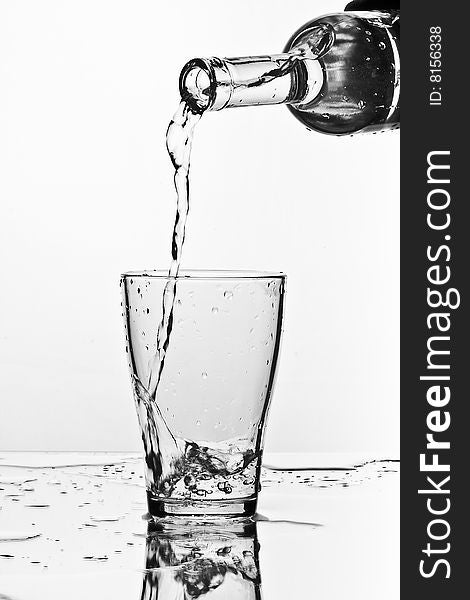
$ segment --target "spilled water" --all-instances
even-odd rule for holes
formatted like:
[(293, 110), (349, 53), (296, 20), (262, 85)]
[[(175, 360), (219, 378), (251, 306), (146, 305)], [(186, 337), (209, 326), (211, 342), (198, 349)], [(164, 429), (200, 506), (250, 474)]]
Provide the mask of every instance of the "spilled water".
[[(334, 571), (340, 569), (344, 580), (356, 581), (361, 568), (374, 591), (371, 574), (382, 580), (389, 577), (390, 559), (382, 559), (394, 548), (398, 507), (398, 463), (391, 461), (374, 461), (355, 467), (348, 465), (342, 470), (297, 470), (293, 459), (290, 472), (262, 468), (263, 495), (256, 521), (230, 520), (230, 527), (225, 523), (190, 523), (179, 518), (177, 526), (167, 522), (164, 527), (142, 518), (147, 511), (141, 455), (136, 454), (123, 460), (122, 455), (76, 455), (67, 464), (67, 455), (36, 454), (19, 458), (12, 454), (0, 456), (0, 595), (25, 600), (63, 598), (65, 585), (70, 599), (114, 597), (128, 599), (179, 600), (183, 598), (220, 598), (234, 600), (261, 598), (262, 589), (269, 600), (286, 597), (286, 586), (290, 586), (293, 597), (302, 597), (291, 577), (292, 573), (310, 572), (329, 548), (336, 558), (329, 559), (315, 574), (315, 587), (330, 586), (329, 598), (344, 598), (345, 591), (335, 579)], [(361, 544), (360, 565), (352, 552)], [(342, 547), (343, 559), (337, 557), (337, 547)], [(214, 455), (203, 459), (217, 462)], [(19, 462), (24, 466), (3, 466)], [(354, 505), (354, 521), (349, 517)], [(236, 468), (235, 462), (225, 468)]]

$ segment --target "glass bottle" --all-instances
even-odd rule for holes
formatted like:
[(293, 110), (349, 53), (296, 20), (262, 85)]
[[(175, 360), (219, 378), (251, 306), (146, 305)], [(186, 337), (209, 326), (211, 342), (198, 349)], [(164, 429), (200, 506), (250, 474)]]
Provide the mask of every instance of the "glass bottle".
[[(314, 19), (295, 32), (288, 42), (283, 54), (224, 59), (214, 58), (195, 58), (184, 66), (180, 76), (180, 94), (195, 112), (241, 106), (286, 104), (293, 115), (310, 130), (337, 135), (381, 131), (399, 127), (400, 64), (399, 49), (399, 16), (398, 3), (393, 0), (358, 0), (349, 4), (345, 12), (327, 15)], [(367, 8), (370, 4), (391, 7), (378, 10), (356, 10), (356, 7)]]

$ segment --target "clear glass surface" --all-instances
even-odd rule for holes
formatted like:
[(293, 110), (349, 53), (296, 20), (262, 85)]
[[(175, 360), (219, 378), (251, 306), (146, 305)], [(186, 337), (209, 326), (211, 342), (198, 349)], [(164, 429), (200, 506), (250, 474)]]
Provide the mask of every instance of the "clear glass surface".
[[(153, 516), (198, 515), (249, 516), (256, 510), (265, 423), (273, 388), (281, 335), (285, 285), (285, 277), (281, 274), (227, 271), (181, 271), (179, 277), (169, 277), (164, 271), (127, 273), (121, 278), (126, 334), (126, 348), (145, 453), (146, 477), (149, 511)], [(158, 378), (153, 372), (157, 350), (157, 332), (163, 321), (166, 325), (167, 336), (163, 341), (164, 361), (160, 355)], [(171, 295), (171, 311), (167, 308)]]

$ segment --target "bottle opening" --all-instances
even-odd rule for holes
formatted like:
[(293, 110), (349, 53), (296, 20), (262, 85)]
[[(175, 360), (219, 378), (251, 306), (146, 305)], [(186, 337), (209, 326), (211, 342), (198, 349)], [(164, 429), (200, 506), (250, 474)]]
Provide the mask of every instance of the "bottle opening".
[(206, 60), (197, 58), (190, 61), (183, 67), (180, 77), (179, 86), (181, 97), (190, 107), (194, 112), (201, 113), (209, 108), (214, 98), (215, 90), (215, 82), (210, 63)]
[(221, 59), (214, 57), (206, 59), (198, 58), (192, 59), (183, 67), (180, 77), (180, 95), (193, 112), (200, 114), (207, 110), (215, 111), (228, 107), (305, 103), (314, 99), (323, 85), (323, 73), (319, 63), (310, 51), (309, 55), (302, 48), (295, 51), (278, 55), (254, 56), (226, 59)]

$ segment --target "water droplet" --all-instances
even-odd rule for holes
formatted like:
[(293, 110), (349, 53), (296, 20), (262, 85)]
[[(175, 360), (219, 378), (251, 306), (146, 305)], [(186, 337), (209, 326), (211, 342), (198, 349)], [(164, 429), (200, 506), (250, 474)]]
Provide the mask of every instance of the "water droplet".
[(197, 420), (196, 422), (196, 426), (199, 427), (201, 424), (200, 420)]
[(0, 533), (0, 541), (21, 541), (33, 539), (40, 537), (42, 533), (32, 532), (4, 531)]
[(12, 476), (14, 477), (1, 477), (0, 480), (0, 484), (2, 484), (9, 485), (7, 484), (16, 485), (20, 485), (24, 483), (35, 481), (38, 479), (29, 477), (26, 478), (24, 477), (18, 477)]
[(202, 376), (203, 379), (207, 379), (208, 375), (207, 372), (202, 372), (201, 376)]
[(224, 292), (224, 297), (229, 300), (231, 300), (233, 297), (233, 293), (231, 291), (227, 290), (225, 291)]
[(361, 99), (358, 103), (358, 107), (362, 110), (365, 106), (365, 102), (362, 100)]
[(213, 306), (211, 310), (212, 314), (217, 314), (219, 311), (218, 307)]
[(386, 44), (383, 42), (379, 42), (378, 47), (382, 50), (386, 49)]

